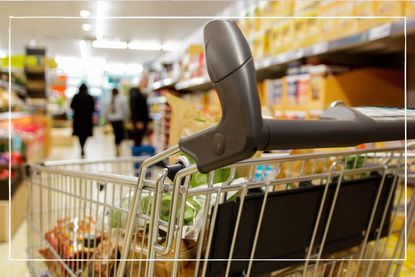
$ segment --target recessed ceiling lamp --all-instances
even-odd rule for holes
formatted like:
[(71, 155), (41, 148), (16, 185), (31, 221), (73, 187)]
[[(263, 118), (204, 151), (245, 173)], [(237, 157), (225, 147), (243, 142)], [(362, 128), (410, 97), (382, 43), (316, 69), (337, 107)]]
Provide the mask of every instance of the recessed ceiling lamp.
[(89, 30), (90, 32), (92, 28), (91, 24), (86, 23), (82, 25), (82, 30), (88, 32)]
[(117, 49), (126, 49), (127, 47), (127, 43), (123, 41), (118, 41), (100, 40), (95, 40), (92, 42), (92, 46), (96, 48), (100, 48)]
[(139, 42), (133, 41), (129, 43), (128, 44), (128, 48), (132, 50), (141, 50), (154, 51), (158, 51), (162, 50), (162, 46), (160, 43), (152, 42)]
[(81, 40), (79, 43), (80, 49), (81, 57), (84, 58), (87, 56), (87, 44), (85, 40)]
[(162, 45), (162, 50), (165, 51), (177, 51), (179, 49), (178, 44), (171, 42), (167, 42)]
[(81, 10), (80, 12), (80, 16), (83, 17), (89, 17), (90, 15), (90, 11), (88, 10)]

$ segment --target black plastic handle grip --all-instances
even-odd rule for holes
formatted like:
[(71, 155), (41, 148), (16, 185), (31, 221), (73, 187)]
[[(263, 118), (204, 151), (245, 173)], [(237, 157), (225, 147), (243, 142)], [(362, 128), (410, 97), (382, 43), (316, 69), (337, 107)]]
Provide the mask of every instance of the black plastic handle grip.
[[(231, 164), (250, 157), (258, 150), (276, 150), (302, 148), (351, 146), (363, 143), (379, 141), (399, 140), (404, 139), (404, 122), (375, 121), (359, 112), (347, 107), (336, 107), (328, 109), (322, 116), (322, 120), (307, 121), (301, 120), (263, 120), (258, 94), (255, 68), (249, 45), (237, 25), (229, 21), (215, 20), (206, 25), (204, 31), (204, 37), (206, 64), (209, 76), (218, 94), (222, 110), (222, 118), (217, 125), (190, 136), (183, 138), (179, 141), (180, 149), (195, 159), (199, 171), (203, 173)], [(408, 138), (415, 138), (415, 122), (408, 122)]]

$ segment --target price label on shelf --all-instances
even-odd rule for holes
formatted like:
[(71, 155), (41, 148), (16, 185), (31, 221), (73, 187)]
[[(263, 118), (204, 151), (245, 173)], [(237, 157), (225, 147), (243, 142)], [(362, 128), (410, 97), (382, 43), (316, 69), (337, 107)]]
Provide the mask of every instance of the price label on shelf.
[(371, 28), (373, 29), (369, 30), (368, 37), (369, 40), (374, 40), (383, 38), (389, 36), (391, 33), (391, 24), (386, 24)]
[(327, 52), (328, 48), (328, 42), (320, 42), (322, 43), (318, 43), (314, 45), (313, 45), (311, 50), (313, 55), (315, 55)]

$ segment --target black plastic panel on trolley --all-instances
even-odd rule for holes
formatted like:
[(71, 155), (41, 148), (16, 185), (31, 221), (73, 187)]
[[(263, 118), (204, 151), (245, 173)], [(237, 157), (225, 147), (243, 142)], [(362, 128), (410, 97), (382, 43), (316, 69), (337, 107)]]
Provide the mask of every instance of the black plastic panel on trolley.
[[(316, 221), (325, 186), (321, 185), (317, 186), (312, 185), (284, 191), (269, 192), (266, 204), (255, 251), (254, 259), (262, 259), (262, 261), (253, 261), (251, 276), (255, 276), (271, 272), (301, 263), (301, 261), (264, 261), (264, 259), (305, 259)], [(369, 221), (382, 178), (380, 174), (374, 173), (373, 175), (362, 179), (343, 181), (340, 187), (333, 214), (322, 254), (323, 257), (333, 253), (349, 249), (362, 243)], [(245, 259), (249, 260), (252, 248), (264, 194), (260, 193), (246, 195), (240, 219), (233, 255), (232, 259)], [(211, 246), (209, 259), (227, 259), (229, 254), (240, 204), (240, 199), (219, 204)], [(387, 206), (388, 197), (391, 192), (394, 200), (393, 182), (394, 175), (386, 175), (374, 216), (368, 239), (369, 241), (376, 240), (376, 230), (381, 228), (382, 213), (386, 210), (386, 215), (381, 232), (380, 237), (386, 237), (391, 227), (390, 217), (393, 205)], [(329, 212), (332, 204), (337, 183), (333, 183), (329, 186), (313, 249), (317, 250), (322, 240), (323, 233), (326, 226)], [(224, 276), (227, 262), (217, 261), (210, 261), (208, 267), (206, 276)], [(233, 261), (230, 268), (230, 276), (243, 276), (243, 272), (247, 272), (248, 261)]]

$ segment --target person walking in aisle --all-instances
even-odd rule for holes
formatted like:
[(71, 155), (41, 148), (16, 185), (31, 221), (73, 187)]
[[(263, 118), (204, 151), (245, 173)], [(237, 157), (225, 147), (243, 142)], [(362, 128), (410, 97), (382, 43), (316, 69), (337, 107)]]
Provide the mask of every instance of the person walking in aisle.
[(112, 126), (115, 138), (116, 154), (117, 157), (120, 156), (121, 151), (120, 147), (121, 143), (124, 139), (125, 130), (124, 129), (124, 122), (128, 116), (128, 109), (126, 101), (123, 96), (119, 95), (119, 90), (116, 88), (112, 88), (112, 95), (110, 100), (107, 104), (105, 110), (105, 114), (106, 120), (110, 122)]
[(79, 88), (79, 92), (74, 96), (71, 103), (71, 107), (73, 111), (73, 135), (78, 136), (81, 149), (81, 158), (85, 157), (85, 152), (84, 147), (88, 137), (93, 136), (93, 113), (95, 110), (95, 103), (93, 98), (88, 92), (88, 87), (83, 83)]
[(147, 76), (144, 72), (137, 87), (133, 87), (130, 91), (130, 104), (131, 118), (133, 129), (133, 134), (134, 146), (140, 146), (142, 143), (142, 139), (146, 132), (148, 123), (150, 121), (148, 108), (146, 98), (142, 92), (147, 88), (148, 80)]

